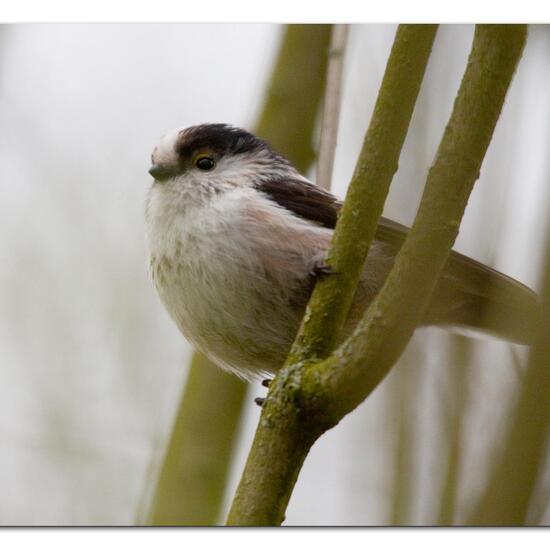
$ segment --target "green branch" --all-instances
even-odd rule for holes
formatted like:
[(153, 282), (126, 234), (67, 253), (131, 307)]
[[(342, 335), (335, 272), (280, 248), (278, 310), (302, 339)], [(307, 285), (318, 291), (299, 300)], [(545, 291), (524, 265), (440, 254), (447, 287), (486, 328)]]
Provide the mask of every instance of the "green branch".
[[(317, 285), (307, 309), (299, 335), (287, 362), (290, 366), (282, 371), (274, 380), (247, 464), (228, 519), (228, 523), (261, 525), (281, 523), (288, 500), (303, 461), (310, 447), (323, 429), (319, 426), (303, 426), (298, 408), (293, 405), (294, 399), (292, 394), (301, 389), (299, 381), (287, 383), (296, 369), (293, 364), (308, 356), (323, 356), (329, 352), (336, 337), (337, 325), (341, 325), (346, 315), (359, 277), (362, 264), (370, 246), (389, 186), (390, 181), (397, 168), (399, 153), (405, 137), (436, 30), (435, 26), (403, 26), (399, 27), (390, 56), (373, 116), (335, 234), (328, 259), (341, 276), (326, 279)], [(371, 206), (366, 216), (348, 205), (357, 203)], [(276, 461), (276, 467), (271, 470), (270, 463)], [(263, 501), (258, 499), (258, 495), (263, 495)], [(409, 91), (410, 80), (414, 83)], [(354, 236), (349, 238), (350, 230)], [(363, 194), (370, 199), (364, 200)]]
[[(269, 391), (249, 457), (229, 515), (229, 524), (266, 525), (281, 523), (295, 482), (310, 447), (323, 432), (336, 424), (370, 394), (401, 354), (426, 307), (457, 234), (468, 196), (477, 177), (515, 69), (522, 53), (526, 35), (526, 26), (477, 26), (466, 71), (447, 127), (428, 177), (424, 194), (412, 229), (398, 256), (383, 288), (368, 309), (351, 337), (325, 359), (318, 360), (331, 349), (319, 337), (326, 327), (322, 322), (306, 342), (305, 327), (288, 363), (276, 376)], [(367, 185), (363, 180), (366, 174), (357, 169), (329, 250), (329, 260), (341, 276), (333, 278), (348, 290), (343, 292), (338, 284), (328, 283), (324, 302), (311, 307), (316, 309), (339, 300), (347, 302), (342, 308), (346, 313), (387, 191), (387, 178), (397, 168), (392, 153), (400, 149), (401, 129), (409, 124), (403, 120), (386, 126), (383, 119), (375, 127), (383, 144), (387, 140), (394, 145), (379, 149), (373, 146), (373, 156), (380, 155), (380, 171), (373, 173)], [(385, 97), (393, 88), (382, 85), (377, 104), (393, 106), (385, 111), (390, 119), (397, 105), (393, 97)], [(425, 42), (418, 38), (408, 43), (409, 50), (420, 50)], [(393, 50), (389, 62), (403, 63), (408, 57), (394, 57)], [(335, 331), (343, 323), (328, 320)], [(304, 319), (304, 327), (310, 322), (311, 309)], [(364, 146), (369, 148), (371, 125)], [(395, 39), (403, 36), (403, 26)], [(418, 64), (416, 69), (423, 72), (424, 66)], [(394, 72), (388, 65), (386, 74)]]
[[(476, 31), (466, 70), (447, 126), (437, 152), (435, 161), (429, 172), (423, 196), (412, 228), (380, 293), (369, 307), (354, 333), (315, 373), (325, 378), (324, 387), (330, 397), (331, 411), (325, 411), (338, 419), (352, 410), (375, 388), (401, 354), (426, 308), (457, 235), (468, 198), (479, 175), (481, 165), (503, 105), (505, 96), (522, 53), (526, 37), (526, 27), (522, 25), (478, 25)], [(343, 361), (346, 365), (345, 369), (339, 368)]]
[[(153, 499), (149, 520), (155, 525), (211, 525), (217, 523), (224, 496), (228, 471), (247, 386), (244, 382), (224, 373), (200, 354), (196, 354), (192, 362), (186, 388), (180, 403)], [(286, 27), (270, 81), (267, 87), (266, 99), (254, 132), (266, 139), (278, 150), (284, 153), (301, 170), (307, 170), (314, 158), (312, 144), (316, 116), (323, 93), (331, 25), (292, 25)]]
[(287, 363), (294, 363), (306, 358), (310, 360), (326, 357), (333, 349), (345, 321), (380, 217), (393, 175), (397, 171), (400, 152), (405, 139), (437, 29), (437, 25), (403, 25), (398, 28), (373, 113), (346, 197), (326, 262), (338, 273), (338, 277), (328, 277), (317, 284), (309, 303), (302, 327)]
[[(164, 463), (158, 481), (152, 509), (151, 520), (154, 525), (213, 525), (217, 520), (226, 483), (227, 459), (231, 455), (240, 417), (240, 413), (246, 391), (246, 383), (236, 377), (223, 372), (200, 354), (196, 353), (193, 358), (181, 404), (171, 436)], [(194, 498), (184, 498), (190, 494)]]

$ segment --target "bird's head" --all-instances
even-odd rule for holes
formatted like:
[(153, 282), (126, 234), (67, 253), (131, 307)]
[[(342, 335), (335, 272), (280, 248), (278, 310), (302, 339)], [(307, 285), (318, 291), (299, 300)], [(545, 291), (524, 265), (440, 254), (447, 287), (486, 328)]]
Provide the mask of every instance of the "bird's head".
[(278, 154), (263, 140), (244, 130), (224, 124), (203, 124), (171, 132), (163, 137), (152, 153), (152, 165), (149, 171), (159, 185), (169, 185), (188, 194), (212, 195), (237, 187), (255, 186), (262, 180), (267, 180), (296, 174), (295, 170), (287, 160)]

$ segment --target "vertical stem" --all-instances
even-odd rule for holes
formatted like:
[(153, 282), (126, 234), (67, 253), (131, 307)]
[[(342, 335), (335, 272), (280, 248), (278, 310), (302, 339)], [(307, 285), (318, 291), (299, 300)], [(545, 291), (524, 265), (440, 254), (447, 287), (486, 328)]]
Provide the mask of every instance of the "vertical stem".
[(319, 148), (319, 157), (317, 167), (316, 184), (329, 191), (331, 186), (335, 152), (337, 141), (340, 113), (344, 59), (349, 30), (349, 24), (334, 25), (331, 39), (326, 88), (322, 119), (321, 138)]
[(451, 346), (448, 355), (452, 361), (444, 387), (440, 389), (446, 412), (442, 417), (445, 434), (440, 448), (448, 454), (444, 457), (445, 467), (436, 525), (453, 525), (455, 519), (458, 499), (457, 492), (460, 480), (461, 454), (464, 430), (464, 416), (467, 410), (468, 396), (468, 385), (472, 362), (473, 347), (471, 341), (465, 337), (454, 335), (450, 342)]
[[(246, 392), (246, 383), (234, 376), (223, 372), (199, 353), (194, 354), (180, 409), (175, 423), (154, 497), (151, 520), (154, 525), (215, 525), (219, 515), (227, 477), (227, 458), (231, 456), (240, 417), (240, 413)], [(193, 498), (183, 498), (190, 494)]]
[(301, 414), (299, 406), (291, 401), (285, 403), (279, 402), (270, 403), (269, 407), (263, 409), (259, 428), (256, 433), (251, 452), (249, 456), (227, 520), (228, 525), (246, 525), (250, 526), (271, 525), (280, 525), (284, 520), (287, 506), (299, 473), (310, 448), (322, 431)]
[(421, 369), (424, 365), (425, 358), (418, 348), (408, 349), (406, 360), (401, 362), (397, 371), (393, 373), (393, 377), (390, 398), (390, 405), (392, 413), (396, 418), (395, 426), (388, 426), (389, 430), (396, 432), (396, 438), (394, 454), (394, 466), (392, 470), (393, 489), (390, 525), (408, 525), (411, 520), (415, 499), (414, 491), (416, 483), (414, 464), (415, 447), (419, 444), (419, 432), (417, 424), (417, 415), (418, 403), (416, 398), (421, 392), (424, 380)]
[(282, 43), (269, 84), (265, 103), (254, 133), (268, 140), (277, 151), (291, 160), (298, 170), (306, 171), (315, 158), (315, 150), (312, 144), (319, 106), (324, 89), (327, 69), (327, 54), (331, 33), (331, 25), (288, 25), (285, 30)]

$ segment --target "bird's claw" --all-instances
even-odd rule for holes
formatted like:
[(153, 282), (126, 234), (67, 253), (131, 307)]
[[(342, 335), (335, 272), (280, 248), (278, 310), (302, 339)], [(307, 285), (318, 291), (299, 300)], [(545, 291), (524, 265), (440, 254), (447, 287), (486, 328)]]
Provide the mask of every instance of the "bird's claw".
[(311, 276), (317, 279), (322, 279), (337, 273), (331, 266), (327, 264), (323, 261), (317, 261), (310, 272), (310, 276)]

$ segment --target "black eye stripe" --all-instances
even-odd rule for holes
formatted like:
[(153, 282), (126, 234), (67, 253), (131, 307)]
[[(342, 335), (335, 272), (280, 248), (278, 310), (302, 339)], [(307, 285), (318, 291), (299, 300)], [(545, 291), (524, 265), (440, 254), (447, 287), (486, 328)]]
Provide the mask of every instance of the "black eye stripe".
[(215, 166), (215, 162), (212, 158), (208, 157), (201, 157), (195, 161), (195, 166), (201, 170), (206, 171), (212, 170)]

